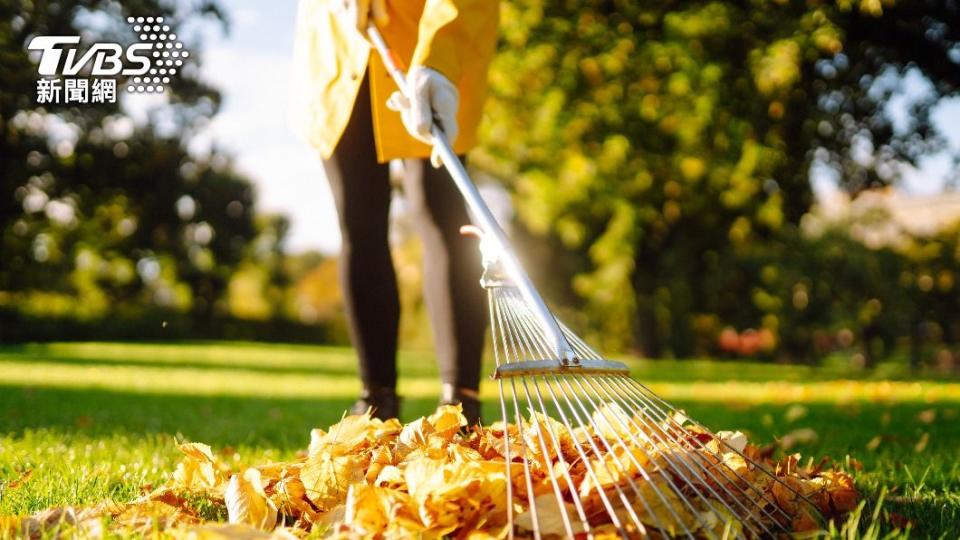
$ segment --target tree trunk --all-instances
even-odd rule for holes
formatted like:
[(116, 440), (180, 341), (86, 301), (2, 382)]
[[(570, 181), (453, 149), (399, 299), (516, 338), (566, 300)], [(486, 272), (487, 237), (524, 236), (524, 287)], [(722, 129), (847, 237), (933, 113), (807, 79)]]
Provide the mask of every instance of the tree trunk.
[(633, 282), (636, 295), (637, 311), (635, 319), (634, 339), (637, 350), (642, 357), (655, 359), (663, 356), (662, 344), (659, 333), (655, 301), (656, 283), (656, 264), (651, 258), (643, 257), (637, 260), (634, 271)]
[(876, 364), (876, 352), (874, 349), (874, 339), (876, 336), (875, 327), (871, 324), (866, 324), (861, 331), (861, 350), (864, 357), (864, 367), (871, 370)]
[(910, 352), (909, 359), (911, 371), (915, 373), (920, 371), (922, 361), (922, 338), (920, 330), (921, 326), (919, 318), (915, 318), (910, 321)]

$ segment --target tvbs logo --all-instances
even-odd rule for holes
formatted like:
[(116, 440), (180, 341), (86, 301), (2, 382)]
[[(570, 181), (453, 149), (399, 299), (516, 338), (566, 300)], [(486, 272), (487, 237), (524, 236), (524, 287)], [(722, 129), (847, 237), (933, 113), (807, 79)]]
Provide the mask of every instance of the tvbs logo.
[[(29, 50), (41, 50), (41, 57), (38, 68), (38, 74), (45, 76), (53, 76), (57, 75), (76, 76), (86, 65), (93, 63), (89, 72), (90, 76), (113, 76), (122, 74), (126, 76), (143, 75), (150, 69), (150, 55), (153, 45), (148, 43), (138, 43), (130, 45), (125, 49), (117, 43), (96, 43), (77, 59), (78, 50), (74, 48), (65, 49), (61, 46), (78, 46), (80, 41), (80, 36), (36, 36), (28, 45)], [(136, 66), (132, 67), (125, 67), (124, 59)]]
[(81, 51), (79, 36), (35, 36), (28, 45), (28, 49), (39, 53), (37, 91), (37, 103), (115, 102), (117, 80), (123, 80), (129, 93), (161, 93), (189, 56), (176, 35), (162, 17), (128, 17), (127, 22), (140, 41), (124, 46), (118, 43), (98, 42)]

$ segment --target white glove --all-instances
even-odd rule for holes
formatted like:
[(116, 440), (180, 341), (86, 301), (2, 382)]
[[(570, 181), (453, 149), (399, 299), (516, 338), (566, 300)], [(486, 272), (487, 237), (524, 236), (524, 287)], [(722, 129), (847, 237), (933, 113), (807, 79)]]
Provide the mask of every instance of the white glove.
[[(406, 129), (412, 136), (425, 143), (432, 144), (431, 128), (434, 115), (452, 148), (458, 134), (457, 114), (459, 102), (459, 94), (457, 88), (444, 76), (435, 70), (421, 66), (417, 66), (410, 69), (407, 75), (407, 88), (412, 98), (408, 99), (398, 91), (393, 93), (387, 101), (387, 108), (400, 112), (403, 123)], [(431, 152), (431, 162), (435, 168), (441, 166), (441, 159), (437, 147)]]
[(331, 0), (335, 12), (348, 28), (353, 25), (365, 38), (369, 15), (372, 14), (375, 24), (381, 27), (385, 26), (389, 21), (386, 5), (386, 0)]

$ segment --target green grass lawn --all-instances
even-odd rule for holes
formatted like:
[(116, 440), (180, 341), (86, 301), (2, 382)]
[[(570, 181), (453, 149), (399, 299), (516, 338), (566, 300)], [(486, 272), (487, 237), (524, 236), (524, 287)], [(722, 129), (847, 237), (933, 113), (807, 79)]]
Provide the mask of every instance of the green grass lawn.
[[(174, 440), (207, 441), (229, 462), (256, 464), (289, 457), (307, 446), (310, 428), (335, 423), (359, 391), (352, 351), (344, 348), (236, 343), (123, 344), (106, 343), (0, 346), (0, 514), (27, 514), (49, 506), (129, 499), (170, 477), (178, 457)], [(960, 529), (960, 382), (933, 378), (912, 380), (893, 367), (864, 373), (841, 367), (816, 368), (735, 362), (671, 361), (649, 362), (628, 361), (632, 374), (661, 395), (713, 429), (741, 429), (757, 443), (771, 442), (799, 429), (810, 428), (817, 436), (790, 449), (813, 457), (828, 456), (843, 464), (849, 455), (864, 464), (856, 476), (859, 487), (871, 502), (886, 487), (883, 524), (913, 522), (913, 537), (956, 538)], [(407, 351), (399, 358), (405, 421), (430, 412), (435, 405), (439, 386), (431, 353)], [(484, 383), (485, 417), (493, 420), (498, 409), (494, 385)]]

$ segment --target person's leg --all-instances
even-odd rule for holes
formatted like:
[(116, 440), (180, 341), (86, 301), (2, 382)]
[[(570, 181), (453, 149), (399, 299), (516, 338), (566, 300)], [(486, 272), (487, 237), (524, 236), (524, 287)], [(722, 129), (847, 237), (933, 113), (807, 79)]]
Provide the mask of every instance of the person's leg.
[(400, 306), (395, 274), (388, 243), (388, 222), (391, 194), (388, 165), (377, 163), (373, 135), (368, 81), (364, 80), (348, 125), (333, 155), (323, 163), (338, 212), (342, 241), (339, 274), (351, 339), (358, 355), (360, 373), (365, 392), (350, 412), (359, 414), (369, 406), (375, 407), (375, 416), (385, 418), (397, 416), (398, 406), (395, 390), (397, 376), (396, 355)]
[(462, 402), (466, 416), (472, 424), (479, 422), (479, 396), (480, 368), (486, 323), (485, 295), (479, 284), (482, 269), (476, 242), (462, 237), (459, 233), (460, 226), (470, 223), (465, 203), (445, 169), (434, 169), (426, 159), (410, 159), (405, 161), (404, 191), (413, 211), (418, 231), (424, 245), (424, 294), (430, 317), (443, 388), (442, 403)]

